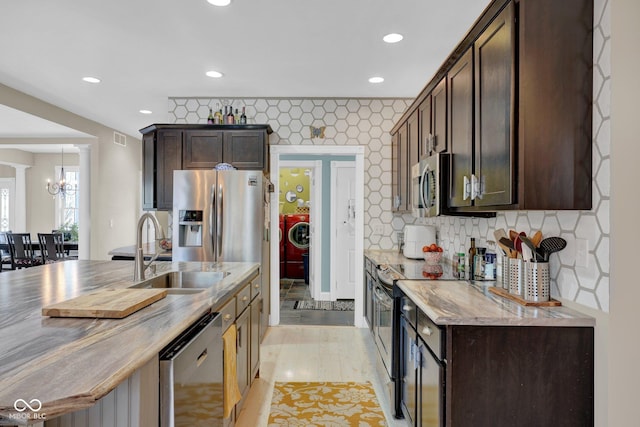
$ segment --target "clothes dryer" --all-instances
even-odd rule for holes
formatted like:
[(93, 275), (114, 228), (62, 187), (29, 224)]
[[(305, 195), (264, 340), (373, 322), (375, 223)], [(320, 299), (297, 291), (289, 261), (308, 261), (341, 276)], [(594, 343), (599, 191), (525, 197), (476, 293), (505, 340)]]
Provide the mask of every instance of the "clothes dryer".
[(308, 253), (309, 249), (309, 214), (287, 214), (285, 217), (285, 277), (293, 279), (304, 279), (304, 268), (303, 255)]

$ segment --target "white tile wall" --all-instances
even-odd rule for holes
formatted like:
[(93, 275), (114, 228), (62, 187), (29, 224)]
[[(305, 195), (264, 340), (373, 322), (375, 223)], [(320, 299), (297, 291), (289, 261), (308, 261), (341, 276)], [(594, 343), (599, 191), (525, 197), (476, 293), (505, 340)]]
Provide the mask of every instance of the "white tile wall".
[[(497, 228), (514, 229), (528, 233), (540, 229), (545, 236), (558, 235), (568, 240), (567, 249), (551, 256), (552, 295), (575, 301), (589, 307), (609, 312), (609, 210), (610, 188), (610, 31), (609, 0), (595, 0), (594, 29), (593, 188), (593, 209), (589, 211), (525, 211), (498, 213), (497, 217), (488, 219), (449, 217), (420, 220), (437, 226), (441, 244), (449, 254), (467, 249), (470, 237), (476, 237), (478, 246), (487, 246), (487, 240), (493, 240), (493, 230)], [(411, 215), (394, 215), (391, 210), (391, 140), (389, 132), (411, 101), (406, 99), (358, 99), (210, 98), (169, 98), (169, 122), (182, 123), (205, 123), (209, 106), (230, 104), (239, 108), (246, 106), (249, 123), (270, 124), (274, 131), (270, 139), (270, 144), (335, 145), (362, 145), (366, 147), (365, 172), (365, 248), (393, 249), (396, 245), (396, 232), (402, 230), (405, 224), (417, 222)], [(588, 267), (576, 267), (575, 241), (579, 238), (588, 241)], [(309, 126), (326, 126), (324, 139), (311, 139)], [(372, 233), (380, 225), (383, 231), (379, 236)]]

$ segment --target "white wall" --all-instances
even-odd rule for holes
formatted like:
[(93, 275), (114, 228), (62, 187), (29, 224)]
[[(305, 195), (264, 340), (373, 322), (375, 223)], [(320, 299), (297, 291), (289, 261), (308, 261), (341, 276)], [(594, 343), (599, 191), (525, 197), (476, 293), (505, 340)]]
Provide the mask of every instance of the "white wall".
[(638, 241), (640, 234), (638, 227), (638, 214), (640, 207), (637, 188), (640, 181), (640, 148), (638, 130), (638, 103), (640, 99), (640, 86), (637, 81), (640, 74), (640, 56), (637, 51), (640, 40), (640, 3), (636, 0), (611, 0), (611, 54), (612, 84), (611, 107), (612, 114), (611, 127), (612, 142), (611, 153), (611, 180), (612, 184), (611, 205), (611, 279), (609, 345), (609, 423), (610, 427), (638, 425), (638, 388), (640, 384), (640, 343), (638, 339), (640, 288), (638, 281)]
[[(91, 184), (90, 188), (91, 222), (91, 238), (90, 259), (110, 259), (108, 253), (111, 249), (134, 244), (136, 238), (135, 229), (140, 210), (140, 190), (141, 153), (140, 136), (127, 136), (127, 146), (123, 147), (113, 144), (113, 129), (107, 127), (0, 84), (0, 99), (2, 104), (46, 119), (80, 131), (93, 136), (92, 140), (83, 139), (83, 143), (88, 143), (91, 147)], [(51, 177), (52, 163), (44, 158), (34, 161), (34, 170), (27, 169), (27, 224), (32, 227), (48, 229), (49, 218), (53, 218), (53, 207), (49, 207), (44, 186), (47, 178)], [(5, 137), (2, 142), (7, 143), (15, 143), (20, 141), (8, 141)], [(43, 199), (35, 195), (44, 193)], [(110, 220), (113, 220), (113, 228), (110, 228)], [(65, 155), (65, 165), (69, 156)], [(66, 143), (74, 143), (72, 139)], [(38, 232), (31, 229), (32, 234)]]

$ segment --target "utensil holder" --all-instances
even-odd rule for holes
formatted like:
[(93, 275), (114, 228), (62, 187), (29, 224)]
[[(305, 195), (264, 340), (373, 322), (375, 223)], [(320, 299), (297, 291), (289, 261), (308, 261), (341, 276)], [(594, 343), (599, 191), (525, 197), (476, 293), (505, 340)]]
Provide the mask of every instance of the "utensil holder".
[(509, 262), (510, 258), (505, 257), (501, 257), (501, 262), (500, 269), (501, 277), (500, 279), (501, 287), (506, 290), (509, 290), (509, 281), (510, 283), (509, 276), (510, 278), (509, 269)]
[(524, 300), (538, 302), (549, 301), (550, 297), (550, 287), (549, 262), (526, 262), (526, 276), (525, 291), (523, 295)]
[(508, 261), (509, 275), (508, 273), (509, 283), (509, 293), (522, 296), (524, 291), (525, 274), (524, 263), (523, 259), (515, 258), (509, 258)]

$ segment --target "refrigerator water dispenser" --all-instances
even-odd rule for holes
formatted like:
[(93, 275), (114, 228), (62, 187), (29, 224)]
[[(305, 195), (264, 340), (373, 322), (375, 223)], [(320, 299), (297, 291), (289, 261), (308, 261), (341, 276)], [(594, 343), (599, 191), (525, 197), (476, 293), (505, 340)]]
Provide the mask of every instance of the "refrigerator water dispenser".
[(203, 229), (202, 216), (203, 212), (200, 210), (180, 210), (179, 215), (178, 246), (183, 247), (198, 247), (202, 246), (202, 239)]

